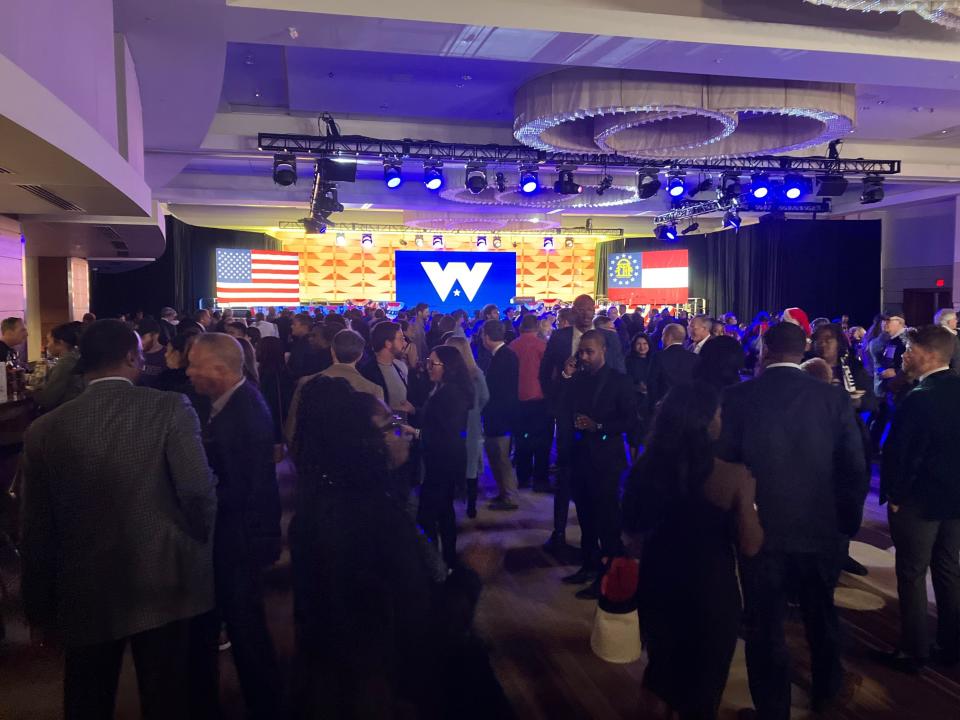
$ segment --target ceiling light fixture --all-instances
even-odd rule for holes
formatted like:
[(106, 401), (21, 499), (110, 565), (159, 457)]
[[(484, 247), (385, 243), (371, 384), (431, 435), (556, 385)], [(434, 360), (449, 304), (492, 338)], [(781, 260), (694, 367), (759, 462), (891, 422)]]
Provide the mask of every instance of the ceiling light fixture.
[(569, 249), (574, 247), (575, 245), (575, 241), (573, 237), (566, 237), (564, 242), (565, 248)]
[(443, 176), (441, 171), (442, 163), (427, 161), (424, 164), (423, 181), (426, 188), (431, 191), (436, 191), (440, 190), (444, 182)]
[(547, 236), (543, 238), (543, 249), (546, 251), (552, 251), (555, 249), (554, 240), (553, 236)]
[(484, 166), (480, 164), (467, 164), (466, 169), (465, 187), (473, 194), (477, 195), (483, 192), (487, 187), (488, 183), (486, 175), (486, 170)]
[(384, 162), (384, 180), (388, 188), (395, 189), (399, 187), (403, 184), (402, 170), (402, 166), (400, 162), (396, 160), (389, 160)]
[(488, 246), (487, 241), (487, 236), (478, 236), (476, 242), (476, 246), (477, 250), (486, 250)]
[(521, 168), (519, 186), (522, 193), (528, 195), (535, 193), (540, 189), (538, 173), (535, 167), (531, 168)]
[(493, 239), (493, 246), (496, 250), (497, 249), (501, 248), (502, 245), (502, 241), (500, 236), (494, 236)]
[(739, 174), (734, 172), (722, 174), (721, 182), (720, 195), (722, 199), (731, 200), (735, 198), (739, 198), (742, 193), (742, 189)]
[(278, 154), (274, 156), (273, 171), (273, 181), (277, 184), (284, 187), (294, 185), (297, 181), (296, 157), (291, 154)]
[(432, 247), (435, 249), (442, 249), (444, 246), (444, 241), (443, 236), (438, 234), (433, 236), (432, 243)]
[(685, 190), (684, 177), (682, 172), (675, 171), (670, 174), (667, 187), (668, 193), (672, 198), (679, 198), (684, 194)]
[(502, 193), (506, 191), (506, 186), (505, 175), (501, 172), (497, 172), (495, 175), (495, 185), (498, 192)]
[(344, 233), (340, 232), (336, 235), (335, 245), (342, 247), (346, 245), (346, 237)]
[(885, 198), (884, 181), (883, 176), (867, 175), (863, 181), (863, 187), (860, 202), (863, 204), (871, 204), (878, 203)]
[(687, 235), (699, 229), (699, 223), (694, 222), (689, 225), (683, 230), (681, 232), (682, 235)]
[(733, 229), (738, 232), (742, 221), (738, 213), (734, 208), (726, 212), (723, 217), (723, 222), (722, 224), (724, 229)]
[(597, 195), (601, 195), (613, 185), (613, 179), (610, 175), (606, 174), (601, 178), (596, 190)]
[(656, 235), (659, 240), (666, 242), (673, 242), (678, 238), (677, 229), (675, 224), (667, 224), (665, 225), (661, 225), (656, 228)]
[(640, 199), (649, 199), (655, 196), (661, 188), (661, 180), (660, 182), (657, 170), (644, 170), (639, 172), (638, 177), (638, 192)]
[(768, 197), (770, 190), (770, 184), (769, 177), (765, 174), (756, 174), (751, 177), (751, 194), (754, 199), (761, 200)]
[(370, 233), (363, 233), (361, 240), (361, 247), (364, 249), (371, 249), (374, 245), (373, 235)]
[(423, 247), (424, 243), (423, 235), (419, 234), (416, 234), (414, 242), (417, 247)]
[(583, 192), (583, 187), (575, 182), (572, 169), (558, 169), (558, 179), (554, 184), (554, 192), (561, 195), (575, 195)]
[(806, 182), (803, 176), (795, 174), (789, 174), (784, 177), (783, 184), (783, 196), (789, 200), (797, 200), (802, 196), (806, 188)]

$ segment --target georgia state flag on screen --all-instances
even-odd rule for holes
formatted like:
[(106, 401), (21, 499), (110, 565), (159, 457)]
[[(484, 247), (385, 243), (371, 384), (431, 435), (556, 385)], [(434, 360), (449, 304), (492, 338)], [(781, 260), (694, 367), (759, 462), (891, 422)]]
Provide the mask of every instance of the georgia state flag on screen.
[(608, 259), (607, 276), (607, 294), (610, 301), (634, 304), (675, 304), (687, 302), (688, 296), (688, 251), (683, 249), (674, 250), (611, 254)]
[(502, 309), (516, 293), (516, 253), (508, 252), (405, 251), (395, 251), (396, 298), (409, 307), (421, 302), (429, 304), (430, 308), (448, 312), (459, 308), (471, 310), (493, 303)]

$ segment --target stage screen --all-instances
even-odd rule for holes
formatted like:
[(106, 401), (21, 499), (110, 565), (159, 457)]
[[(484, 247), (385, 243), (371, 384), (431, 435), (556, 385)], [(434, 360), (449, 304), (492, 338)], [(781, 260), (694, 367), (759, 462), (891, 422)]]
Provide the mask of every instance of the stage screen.
[(431, 309), (437, 309), (448, 313), (459, 308), (469, 311), (493, 303), (502, 309), (516, 294), (517, 280), (517, 255), (511, 252), (403, 251), (395, 251), (396, 298), (410, 308), (420, 302), (428, 303)]
[(216, 248), (216, 292), (218, 303), (225, 307), (284, 306), (294, 306), (300, 304), (299, 253), (267, 250), (235, 248)]
[(609, 255), (607, 269), (607, 293), (610, 301), (627, 304), (676, 304), (685, 303), (689, 296), (688, 250), (684, 249), (673, 250), (623, 253), (613, 253)]

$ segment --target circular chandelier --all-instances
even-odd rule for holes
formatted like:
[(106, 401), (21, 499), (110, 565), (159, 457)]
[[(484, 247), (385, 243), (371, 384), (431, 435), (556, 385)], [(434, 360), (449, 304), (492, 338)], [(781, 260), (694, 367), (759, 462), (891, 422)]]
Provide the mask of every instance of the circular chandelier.
[(894, 12), (898, 13), (913, 12), (919, 15), (926, 20), (956, 30), (960, 30), (960, 0), (805, 0), (806, 3), (847, 10), (857, 10), (863, 12)]
[(441, 214), (421, 212), (405, 212), (404, 225), (417, 230), (442, 230), (448, 232), (533, 232), (560, 228), (560, 220), (552, 217), (544, 218), (524, 217), (492, 214), (486, 215), (464, 215), (452, 213)]
[(510, 189), (500, 192), (489, 188), (480, 194), (474, 194), (464, 188), (450, 188), (443, 190), (440, 194), (443, 199), (464, 204), (492, 206), (510, 206), (533, 209), (563, 209), (612, 207), (629, 204), (639, 200), (638, 190), (635, 185), (629, 187), (623, 186), (602, 187), (598, 185), (584, 185), (580, 194), (564, 194), (543, 186), (536, 194), (528, 195), (517, 189)]
[(708, 160), (778, 154), (823, 144), (846, 134), (853, 128), (856, 108), (855, 89), (850, 84), (751, 79), (604, 69), (570, 69), (535, 78), (520, 88), (515, 97), (514, 135), (519, 142), (549, 152), (611, 153), (645, 159)]

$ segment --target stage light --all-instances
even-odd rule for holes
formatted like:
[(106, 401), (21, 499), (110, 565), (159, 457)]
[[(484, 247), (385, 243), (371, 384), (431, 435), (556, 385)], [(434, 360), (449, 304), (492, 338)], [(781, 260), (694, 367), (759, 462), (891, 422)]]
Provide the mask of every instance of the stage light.
[(723, 229), (733, 229), (737, 231), (739, 230), (742, 221), (738, 213), (734, 210), (729, 210), (724, 214), (723, 221)]
[(444, 240), (442, 235), (434, 235), (432, 241), (432, 247), (435, 249), (442, 249), (444, 246)]
[(336, 245), (341, 247), (346, 245), (346, 237), (344, 233), (338, 232), (336, 236)]
[(554, 238), (550, 236), (543, 237), (543, 249), (546, 251), (551, 251), (555, 249), (554, 242)]
[(668, 182), (668, 194), (673, 198), (679, 198), (684, 194), (685, 190), (684, 177), (679, 173), (672, 173)]
[(574, 247), (575, 246), (575, 242), (574, 238), (570, 237), (566, 237), (564, 242), (565, 248), (569, 249)]
[(711, 190), (714, 185), (713, 178), (707, 177), (696, 186), (689, 191), (689, 195), (692, 197), (703, 192)]
[(768, 176), (764, 174), (756, 174), (751, 177), (751, 194), (754, 199), (761, 200), (768, 197), (770, 190), (770, 185)]
[(682, 235), (687, 235), (699, 229), (699, 223), (694, 222), (689, 225), (683, 230), (681, 232)]
[(305, 234), (320, 234), (324, 233), (326, 229), (326, 225), (323, 218), (313, 217), (303, 219), (304, 228)]
[(361, 248), (367, 249), (372, 248), (374, 245), (373, 235), (370, 233), (363, 233), (361, 240)]
[(498, 171), (495, 176), (495, 184), (498, 192), (501, 193), (505, 192), (506, 187), (506, 183), (504, 173)]
[(609, 175), (604, 175), (601, 179), (598, 185), (597, 190), (597, 195), (603, 195), (606, 190), (612, 187), (613, 182), (613, 178)]
[(843, 195), (846, 191), (848, 187), (848, 181), (843, 175), (823, 175), (817, 177), (817, 195), (821, 197), (838, 197)]
[(784, 177), (783, 184), (783, 194), (786, 199), (793, 200), (799, 199), (804, 192), (806, 183), (802, 176), (795, 174), (789, 174)]
[(391, 189), (396, 189), (402, 184), (403, 180), (401, 167), (399, 163), (391, 162), (386, 162), (384, 165), (384, 179), (387, 187)]
[(423, 235), (419, 234), (417, 234), (414, 241), (416, 246), (419, 247), (423, 247), (424, 243)]
[(868, 176), (863, 179), (863, 187), (860, 202), (863, 204), (872, 204), (877, 203), (883, 200), (885, 195), (883, 184), (884, 181), (882, 176)]
[(649, 199), (655, 196), (661, 188), (661, 183), (656, 170), (645, 170), (638, 173), (638, 192), (640, 199)]
[(560, 169), (558, 172), (558, 179), (554, 184), (554, 189), (555, 193), (563, 195), (571, 195), (583, 193), (583, 187), (574, 181), (573, 171), (568, 169)]
[(296, 157), (291, 154), (278, 154), (274, 156), (273, 171), (273, 181), (277, 184), (285, 187), (297, 183)]
[(486, 250), (488, 246), (487, 241), (487, 236), (478, 236), (476, 242), (476, 246), (477, 250)]
[(732, 173), (724, 173), (721, 179), (721, 197), (727, 200), (731, 200), (735, 198), (739, 198), (742, 193), (742, 189), (739, 174), (730, 172)]
[(424, 163), (423, 181), (426, 188), (431, 191), (438, 191), (443, 185), (444, 181), (442, 173), (440, 169), (440, 165), (436, 163), (430, 163), (429, 161)]
[(672, 242), (676, 240), (678, 236), (676, 224), (660, 225), (656, 229), (656, 236), (661, 240), (667, 242)]
[(493, 247), (496, 249), (500, 249), (502, 245), (502, 241), (500, 236), (494, 236), (493, 239)]
[(519, 186), (522, 193), (529, 195), (539, 191), (539, 181), (538, 172), (534, 169), (526, 169), (521, 170)]
[(481, 165), (475, 164), (471, 164), (466, 166), (466, 173), (465, 186), (474, 195), (482, 193), (486, 189), (488, 185), (485, 168)]

